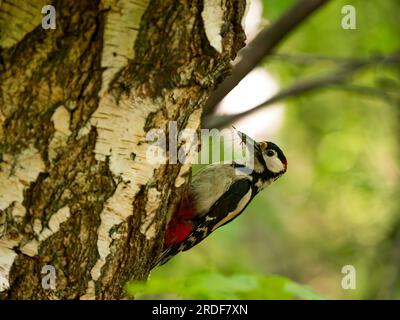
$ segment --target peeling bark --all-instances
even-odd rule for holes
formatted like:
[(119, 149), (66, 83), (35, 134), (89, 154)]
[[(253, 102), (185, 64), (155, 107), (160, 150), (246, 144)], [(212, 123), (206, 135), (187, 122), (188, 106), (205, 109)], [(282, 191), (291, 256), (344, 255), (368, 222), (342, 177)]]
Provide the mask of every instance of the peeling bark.
[[(199, 128), (202, 107), (212, 91), (231, 69), (230, 63), (244, 43), (244, 35), (241, 24), (246, 5), (245, 1), (231, 0), (215, 1), (220, 9), (217, 16), (201, 14), (210, 1), (123, 0), (83, 1), (66, 0), (53, 2), (57, 12), (56, 29), (42, 30), (41, 25), (41, 1), (32, 1), (30, 7), (15, 0), (0, 1), (0, 268), (0, 299), (117, 299), (124, 296), (124, 286), (127, 281), (147, 279), (153, 261), (161, 251), (163, 231), (167, 217), (179, 199), (190, 165), (168, 164), (153, 164), (145, 160), (150, 141), (146, 141), (146, 133), (153, 128), (160, 128), (167, 132), (169, 121), (177, 121), (178, 130)], [(44, 265), (53, 265), (56, 272), (56, 289), (43, 289), (41, 271)]]

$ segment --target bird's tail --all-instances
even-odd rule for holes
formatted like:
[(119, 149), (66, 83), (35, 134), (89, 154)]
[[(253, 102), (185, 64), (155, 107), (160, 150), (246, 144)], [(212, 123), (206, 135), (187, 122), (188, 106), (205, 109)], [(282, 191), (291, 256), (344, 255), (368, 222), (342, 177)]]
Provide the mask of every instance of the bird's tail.
[(171, 246), (163, 251), (157, 259), (153, 262), (152, 269), (156, 267), (156, 266), (160, 266), (164, 264), (169, 261), (172, 257), (176, 255), (179, 252), (174, 247), (176, 246)]

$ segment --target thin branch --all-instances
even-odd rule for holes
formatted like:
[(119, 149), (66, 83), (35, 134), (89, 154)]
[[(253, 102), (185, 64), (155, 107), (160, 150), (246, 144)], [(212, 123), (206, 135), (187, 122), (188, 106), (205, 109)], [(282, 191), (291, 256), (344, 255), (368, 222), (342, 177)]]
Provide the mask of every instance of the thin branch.
[(336, 86), (343, 84), (350, 79), (352, 75), (364, 68), (378, 63), (387, 64), (400, 64), (400, 53), (397, 53), (390, 56), (377, 56), (367, 59), (355, 60), (341, 68), (335, 73), (327, 76), (298, 82), (287, 88), (282, 90), (262, 103), (251, 109), (237, 114), (216, 116), (214, 115), (209, 115), (204, 118), (203, 125), (204, 128), (221, 128), (226, 126), (241, 118), (276, 102), (287, 98), (302, 95), (318, 89)]
[(346, 64), (360, 59), (360, 57), (347, 57), (329, 56), (313, 54), (296, 54), (278, 53), (274, 53), (268, 56), (270, 60), (278, 60), (281, 62), (286, 62), (298, 64), (304, 64), (325, 63)]
[(333, 89), (337, 89), (354, 93), (365, 96), (368, 96), (381, 99), (391, 104), (395, 102), (396, 100), (400, 102), (399, 90), (384, 89), (380, 88), (366, 86), (358, 85), (352, 85), (354, 84), (349, 85), (345, 84), (346, 85), (332, 86)]
[(204, 115), (212, 113), (216, 106), (252, 69), (258, 65), (263, 58), (271, 53), (284, 38), (314, 12), (330, 0), (300, 0), (277, 20), (274, 24), (262, 30), (250, 44), (240, 52), (241, 60), (235, 66), (231, 74), (217, 89), (211, 96), (205, 106), (203, 112)]

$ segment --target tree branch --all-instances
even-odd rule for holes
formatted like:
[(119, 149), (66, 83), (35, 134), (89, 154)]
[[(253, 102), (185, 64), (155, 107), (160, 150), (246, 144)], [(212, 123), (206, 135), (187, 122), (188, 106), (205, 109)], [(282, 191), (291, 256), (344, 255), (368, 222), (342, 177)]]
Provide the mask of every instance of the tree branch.
[(393, 64), (400, 64), (400, 53), (396, 53), (389, 56), (376, 56), (366, 59), (353, 60), (346, 64), (335, 73), (327, 76), (298, 82), (287, 88), (282, 90), (262, 103), (251, 109), (240, 113), (230, 115), (214, 116), (209, 115), (203, 119), (203, 128), (222, 128), (241, 118), (250, 114), (266, 106), (289, 97), (298, 96), (319, 89), (343, 84), (354, 74), (364, 68), (376, 63)]
[(240, 54), (241, 58), (240, 62), (236, 64), (231, 74), (217, 89), (208, 100), (203, 110), (203, 116), (211, 114), (220, 101), (253, 69), (254, 69), (265, 56), (269, 55), (286, 36), (299, 25), (309, 16), (323, 5), (330, 0), (300, 0), (277, 20), (274, 24), (262, 30), (256, 37)]
[(279, 62), (285, 62), (295, 64), (305, 65), (319, 63), (324, 63), (345, 64), (360, 60), (359, 58), (351, 57), (329, 56), (325, 55), (295, 53), (297, 54), (279, 53), (274, 53), (269, 56), (269, 60), (279, 60)]
[(360, 85), (344, 84), (345, 85), (334, 86), (331, 88), (336, 89), (340, 89), (340, 90), (349, 92), (365, 96), (368, 96), (381, 99), (381, 100), (385, 100), (388, 103), (394, 103), (396, 100), (396, 96), (398, 96), (397, 100), (399, 100), (400, 96), (399, 95), (399, 90), (393, 90), (385, 88), (385, 89), (374, 87), (364, 86)]

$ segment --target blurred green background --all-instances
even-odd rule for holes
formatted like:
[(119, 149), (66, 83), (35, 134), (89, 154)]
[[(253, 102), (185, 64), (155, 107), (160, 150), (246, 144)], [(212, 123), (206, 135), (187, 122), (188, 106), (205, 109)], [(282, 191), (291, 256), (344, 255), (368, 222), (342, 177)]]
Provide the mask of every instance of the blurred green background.
[[(355, 75), (349, 85), (315, 91), (306, 95), (284, 100), (284, 125), (270, 139), (278, 143), (285, 152), (289, 163), (288, 172), (278, 181), (257, 196), (243, 214), (236, 220), (220, 229), (190, 251), (178, 255), (165, 265), (152, 270), (148, 287), (127, 286), (133, 294), (138, 291), (149, 294), (138, 298), (214, 298), (289, 299), (293, 298), (372, 299), (400, 299), (400, 203), (399, 198), (400, 94), (400, 67), (375, 64)], [(371, 1), (333, 1), (317, 12), (286, 39), (276, 52), (293, 57), (271, 56), (262, 63), (284, 88), (298, 80), (333, 73), (339, 65), (336, 58), (360, 58), (378, 54), (391, 54), (400, 50), (400, 4), (399, 0)], [(275, 21), (295, 1), (284, 0), (263, 0), (264, 24)], [(357, 9), (357, 30), (344, 30), (341, 26), (341, 7), (348, 3)], [(344, 290), (340, 284), (344, 275), (341, 271), (344, 265), (354, 265), (356, 272), (356, 289)], [(381, 94), (362, 94), (353, 90), (355, 86), (373, 88)]]

